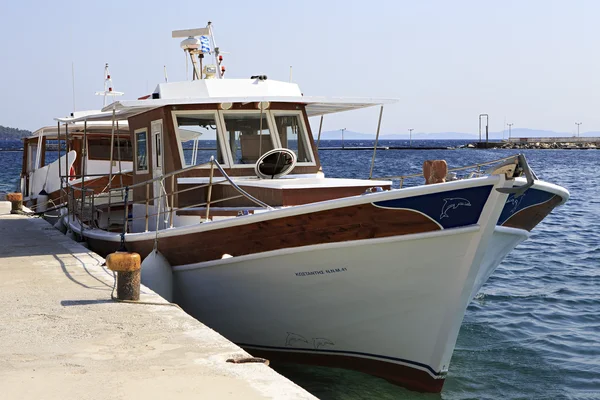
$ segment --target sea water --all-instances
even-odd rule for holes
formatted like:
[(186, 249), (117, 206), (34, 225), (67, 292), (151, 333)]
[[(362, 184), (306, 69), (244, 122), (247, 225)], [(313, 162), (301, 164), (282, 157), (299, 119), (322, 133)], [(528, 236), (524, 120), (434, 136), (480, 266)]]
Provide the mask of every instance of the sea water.
[[(276, 370), (324, 400), (343, 399), (525, 399), (600, 399), (600, 199), (600, 150), (521, 150), (540, 179), (566, 187), (571, 193), (571, 199), (563, 206), (556, 209), (534, 229), (530, 238), (515, 249), (496, 270), (467, 309), (452, 359), (442, 394), (421, 394), (405, 390), (378, 378), (347, 370), (293, 365), (273, 365)], [(374, 170), (374, 177), (418, 173), (425, 159), (445, 159), (451, 167), (470, 165), (516, 154), (516, 150), (378, 150)], [(365, 178), (369, 175), (372, 151), (344, 151), (324, 150), (319, 153), (325, 174), (330, 177)], [(17, 185), (22, 159), (22, 153), (0, 151), (0, 193), (13, 191)], [(413, 145), (436, 146), (454, 146), (466, 143), (457, 141), (413, 141)], [(373, 141), (345, 141), (345, 146), (373, 146)], [(323, 146), (342, 146), (340, 141), (322, 141)], [(380, 146), (409, 144), (396, 142), (380, 142)]]

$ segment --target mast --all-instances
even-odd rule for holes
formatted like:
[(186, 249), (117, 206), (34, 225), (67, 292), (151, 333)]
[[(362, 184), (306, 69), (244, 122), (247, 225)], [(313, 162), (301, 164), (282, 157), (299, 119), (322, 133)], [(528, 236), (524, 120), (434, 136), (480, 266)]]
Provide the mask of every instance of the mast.
[[(123, 92), (118, 92), (113, 90), (113, 85), (111, 76), (109, 70), (109, 64), (106, 62), (104, 70), (104, 90), (100, 92), (97, 92), (94, 94), (104, 96), (103, 103), (104, 108), (107, 104), (107, 96), (120, 96), (124, 94)], [(114, 97), (113, 99), (112, 101), (114, 101)]]
[[(225, 72), (225, 66), (222, 65), (223, 59), (222, 54), (216, 44), (212, 28), (212, 23), (209, 21), (206, 28), (201, 28), (172, 31), (172, 38), (186, 38), (181, 41), (180, 45), (192, 65), (192, 80), (211, 79), (223, 79)], [(204, 60), (206, 56), (212, 57), (212, 63), (208, 64), (204, 64)]]

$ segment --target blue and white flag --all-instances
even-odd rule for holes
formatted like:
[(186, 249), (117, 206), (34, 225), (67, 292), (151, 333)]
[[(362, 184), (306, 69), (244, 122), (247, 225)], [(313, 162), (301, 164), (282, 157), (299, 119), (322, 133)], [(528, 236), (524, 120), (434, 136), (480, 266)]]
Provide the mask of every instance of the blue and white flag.
[(200, 36), (200, 40), (201, 48), (202, 53), (210, 53), (211, 51), (210, 41), (208, 36)]

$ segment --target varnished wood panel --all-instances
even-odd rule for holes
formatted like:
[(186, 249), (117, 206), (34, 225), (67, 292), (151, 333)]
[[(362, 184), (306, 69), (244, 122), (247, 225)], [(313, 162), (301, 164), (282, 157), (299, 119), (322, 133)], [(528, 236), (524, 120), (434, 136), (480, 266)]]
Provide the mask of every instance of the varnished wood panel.
[[(154, 143), (151, 130), (151, 122), (157, 120), (162, 120), (163, 124), (163, 172), (168, 173), (182, 168), (177, 146), (176, 139), (174, 135), (170, 115), (170, 113), (165, 112), (166, 107), (161, 107), (133, 116), (128, 119), (131, 140), (134, 147), (134, 176), (133, 180), (135, 184), (152, 179)], [(146, 129), (147, 133), (148, 155), (147, 153), (148, 173), (135, 174), (135, 169), (137, 166), (137, 144), (135, 141), (135, 130), (142, 128)], [(146, 191), (145, 187), (138, 187), (133, 192), (133, 197), (134, 201), (145, 201), (146, 197)], [(150, 197), (154, 197), (153, 188), (150, 184)]]
[[(341, 187), (319, 188), (310, 188), (288, 189), (283, 190), (283, 206), (290, 206), (313, 203), (316, 202), (330, 200), (359, 195), (363, 194), (368, 189), (363, 186), (357, 186), (355, 187)], [(390, 185), (383, 187), (384, 190), (390, 190)]]
[[(217, 201), (220, 199), (239, 196), (239, 192), (229, 185), (214, 185), (212, 189), (211, 198), (212, 207), (254, 207), (257, 205), (245, 197), (240, 197), (235, 199), (224, 201)], [(252, 196), (260, 200), (273, 207), (275, 207), (283, 205), (283, 191), (270, 188), (244, 187), (243, 189)], [(208, 194), (208, 187), (186, 191), (179, 194), (178, 203), (179, 208), (187, 207), (206, 202)], [(197, 185), (179, 185), (179, 190), (183, 190), (193, 187)]]
[(504, 222), (503, 226), (527, 230), (530, 231), (546, 217), (562, 200), (561, 196), (555, 195), (547, 201), (543, 203), (523, 209), (513, 215)]
[[(236, 256), (259, 253), (274, 250), (318, 244), (387, 237), (440, 230), (439, 226), (429, 218), (419, 213), (408, 210), (394, 210), (378, 208), (370, 204), (358, 205), (258, 222), (252, 222), (252, 217), (248, 217), (249, 223), (245, 225), (170, 237), (164, 237), (159, 240), (159, 249), (173, 266), (220, 259), (225, 254)], [(126, 243), (127, 250), (140, 253), (143, 259), (153, 249), (153, 238), (143, 241)], [(104, 256), (118, 248), (118, 243), (90, 240), (91, 249)]]
[(71, 137), (69, 138), (71, 150), (74, 150), (77, 154), (75, 162), (73, 163), (73, 167), (75, 171), (75, 176), (81, 179), (82, 161), (82, 149), (83, 139), (78, 137)]
[[(296, 189), (282, 188), (257, 187), (240, 185), (244, 190), (254, 197), (273, 207), (280, 206), (289, 206), (313, 203), (316, 202), (341, 198), (363, 194), (367, 188), (363, 186), (341, 187), (309, 188), (300, 188)], [(206, 202), (207, 198), (207, 188), (200, 188), (185, 192), (180, 194), (178, 206), (181, 208)], [(213, 201), (238, 195), (240, 194), (234, 188), (229, 185), (215, 185), (212, 190), (211, 199)], [(244, 197), (215, 203), (216, 207), (255, 207), (256, 204)], [(184, 190), (195, 186), (181, 184), (178, 190)], [(389, 190), (391, 186), (385, 186), (383, 190)]]
[(41, 156), (40, 167), (41, 167), (45, 166), (46, 158), (46, 154), (47, 138), (43, 136), (42, 141)]

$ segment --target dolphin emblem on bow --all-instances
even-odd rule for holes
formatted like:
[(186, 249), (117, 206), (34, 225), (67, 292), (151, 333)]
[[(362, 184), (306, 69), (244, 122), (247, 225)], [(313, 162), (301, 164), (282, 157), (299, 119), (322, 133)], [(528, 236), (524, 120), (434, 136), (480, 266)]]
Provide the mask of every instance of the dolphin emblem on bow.
[(326, 338), (313, 338), (313, 342), (315, 350), (316, 349), (318, 349), (322, 347), (329, 346), (334, 346), (334, 343), (330, 340)]
[(287, 332), (287, 338), (286, 336), (285, 346), (288, 347), (303, 346), (302, 343), (307, 344), (309, 343), (307, 339), (303, 336), (295, 333), (289, 332)]
[(520, 195), (522, 196), (517, 197), (516, 198), (514, 194), (511, 194), (507, 200), (506, 204), (512, 204), (512, 207), (510, 211), (511, 214), (515, 213), (519, 207), (522, 201), (525, 196), (525, 194)]
[(456, 197), (458, 198), (449, 198), (443, 199), (444, 203), (441, 212), (440, 216), (440, 220), (444, 218), (449, 218), (448, 211), (451, 210), (456, 209), (461, 206), (465, 206), (470, 207), (471, 203), (467, 199)]

